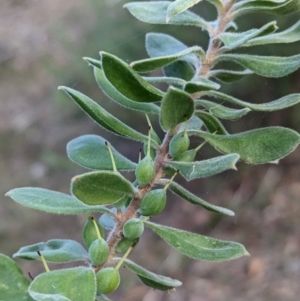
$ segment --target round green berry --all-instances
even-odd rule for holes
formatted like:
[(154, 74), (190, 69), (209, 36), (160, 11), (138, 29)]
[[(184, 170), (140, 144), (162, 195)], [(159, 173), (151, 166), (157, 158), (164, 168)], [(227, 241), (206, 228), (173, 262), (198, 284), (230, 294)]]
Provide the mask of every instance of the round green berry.
[(107, 243), (104, 239), (100, 238), (102, 239), (96, 239), (90, 246), (88, 251), (90, 260), (92, 264), (96, 266), (99, 265), (100, 265), (106, 261), (109, 256), (110, 252), (109, 247)]
[(125, 253), (133, 244), (137, 244), (139, 240), (139, 238), (137, 239), (131, 239), (124, 237), (117, 245), (115, 249), (116, 253)]
[(183, 153), (177, 157), (174, 158), (174, 160), (182, 162), (193, 162), (195, 159), (197, 152), (197, 150), (195, 149), (190, 149), (192, 150), (188, 150)]
[(185, 132), (181, 132), (172, 137), (172, 138), (169, 145), (169, 152), (174, 159), (183, 153), (188, 150), (190, 144), (190, 140), (188, 136)]
[[(88, 248), (89, 248), (93, 241), (95, 241), (98, 237), (96, 229), (91, 217), (89, 217), (88, 220), (84, 226), (82, 233), (82, 237), (85, 244)], [(104, 238), (105, 236), (105, 232), (101, 225), (96, 221), (101, 237)]]
[(165, 207), (166, 203), (166, 193), (165, 189), (157, 189), (151, 191), (146, 194), (141, 203), (140, 209), (140, 213), (144, 216), (151, 216), (156, 215), (162, 211)]
[(146, 156), (139, 162), (136, 168), (135, 173), (136, 179), (139, 185), (144, 186), (150, 183), (154, 177), (155, 175), (155, 166), (154, 162), (151, 157), (147, 156)]
[(120, 283), (120, 276), (119, 271), (111, 267), (107, 267), (102, 269), (96, 273), (97, 293), (102, 294), (108, 294), (116, 290), (118, 287)]
[(144, 230), (144, 225), (142, 221), (140, 219), (136, 218), (131, 218), (133, 219), (129, 219), (124, 225), (123, 230), (123, 234), (126, 238), (133, 239), (139, 238), (142, 234)]

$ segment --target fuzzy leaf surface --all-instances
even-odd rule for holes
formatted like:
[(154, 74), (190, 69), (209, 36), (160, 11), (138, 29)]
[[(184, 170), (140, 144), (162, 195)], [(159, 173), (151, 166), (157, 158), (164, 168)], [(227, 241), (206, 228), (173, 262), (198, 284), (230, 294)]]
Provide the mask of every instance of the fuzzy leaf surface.
[(218, 61), (229, 61), (227, 60), (233, 61), (238, 64), (253, 71), (255, 73), (262, 76), (268, 77), (272, 77), (276, 78), (285, 76), (297, 70), (300, 66), (300, 54), (292, 56), (286, 57), (268, 56), (264, 56), (241, 54), (223, 54), (218, 57)]
[(117, 90), (114, 87), (106, 78), (104, 73), (103, 70), (98, 68), (94, 67), (94, 75), (97, 83), (102, 90), (107, 96), (120, 105), (126, 108), (139, 111), (141, 112), (153, 114), (159, 114), (159, 107), (154, 104), (150, 103), (141, 103), (133, 101), (123, 95)]
[(185, 80), (186, 81), (191, 81), (195, 74), (195, 70), (194, 69), (190, 64), (185, 61), (177, 61), (163, 68), (163, 74), (167, 77), (173, 77)]
[(203, 138), (219, 151), (225, 153), (235, 153), (239, 154), (241, 159), (248, 163), (252, 164), (273, 163), (286, 156), (296, 148), (300, 142), (300, 136), (296, 131), (281, 127), (267, 127), (248, 131), (237, 134), (229, 135), (215, 135), (200, 131), (188, 131), (188, 134), (193, 134)]
[(210, 114), (212, 114), (218, 118), (230, 120), (236, 120), (247, 114), (250, 110), (249, 108), (239, 109), (235, 109), (229, 108), (219, 104), (210, 101), (199, 99), (201, 100), (196, 100), (195, 103), (196, 105), (200, 105), (209, 111)]
[(208, 91), (207, 95), (233, 103), (250, 109), (256, 111), (266, 111), (270, 112), (290, 107), (299, 103), (300, 101), (300, 94), (290, 94), (278, 99), (267, 103), (257, 104), (248, 103), (226, 94), (216, 91)]
[(72, 183), (71, 188), (72, 194), (86, 205), (106, 205), (111, 204), (117, 201), (125, 195), (130, 196), (134, 196), (134, 189), (131, 183), (123, 177), (118, 173), (111, 172), (107, 171), (94, 171), (77, 176), (72, 179)]
[[(151, 58), (156, 58), (168, 56), (173, 56), (177, 54), (188, 50), (188, 46), (172, 36), (167, 34), (157, 33), (153, 33), (151, 32), (146, 34), (145, 46), (148, 54)], [(199, 68), (200, 64), (199, 57), (195, 54), (191, 53), (180, 57), (178, 59), (189, 63), (195, 67), (195, 69)], [(199, 48), (200, 55), (204, 55), (202, 48)]]
[(185, 91), (191, 94), (203, 91), (212, 90), (217, 90), (221, 87), (220, 86), (219, 84), (212, 81), (203, 77), (199, 77), (194, 80), (186, 83), (185, 87), (184, 88)]
[(33, 301), (28, 292), (28, 288), (30, 283), (30, 281), (24, 276), (22, 271), (15, 261), (3, 254), (0, 254), (0, 301)]
[(106, 78), (114, 87), (118, 91), (123, 95), (133, 101), (145, 103), (157, 102), (161, 100), (165, 93), (151, 85), (146, 81), (135, 71), (126, 63), (120, 59), (115, 56), (105, 52), (101, 52), (102, 60), (102, 67)]
[(27, 246), (21, 247), (20, 250), (13, 255), (14, 258), (17, 257), (30, 260), (35, 259), (35, 260), (39, 259), (39, 254), (38, 256), (37, 251), (41, 252), (47, 262), (64, 263), (68, 262), (88, 260), (89, 257), (87, 252), (81, 244), (73, 240), (55, 239), (46, 242), (42, 242)]
[(150, 72), (163, 67), (167, 66), (183, 57), (192, 53), (196, 53), (200, 55), (201, 56), (205, 56), (205, 54), (202, 48), (198, 46), (193, 46), (195, 47), (190, 47), (178, 53), (171, 55), (164, 56), (146, 59), (141, 60), (133, 62), (130, 65), (135, 71), (140, 72)]
[(172, 161), (168, 163), (168, 165), (179, 171), (182, 176), (188, 181), (200, 178), (208, 177), (216, 174), (220, 173), (229, 169), (236, 169), (235, 165), (239, 159), (239, 154), (231, 154), (218, 157), (200, 161), (188, 162), (184, 162)]
[(127, 138), (144, 142), (147, 142), (148, 138), (144, 135), (136, 131), (112, 115), (91, 99), (85, 95), (77, 91), (70, 88), (64, 87), (60, 87), (61, 91), (62, 90), (76, 102), (82, 109), (84, 111), (97, 123), (105, 129), (113, 133)]
[[(95, 135), (84, 135), (71, 140), (67, 145), (67, 153), (69, 158), (74, 162), (82, 166), (90, 169), (109, 170), (113, 170), (113, 168), (109, 151), (105, 143), (106, 140), (99, 136)], [(135, 170), (136, 164), (128, 159), (122, 155), (117, 151), (110, 145), (116, 165), (118, 170)]]
[(52, 271), (41, 274), (34, 279), (29, 287), (29, 293), (35, 300), (40, 301), (94, 301), (96, 294), (96, 283), (95, 274), (93, 269), (84, 267), (78, 267), (74, 268), (57, 270)]
[(128, 269), (134, 273), (140, 278), (143, 283), (155, 289), (166, 290), (168, 290), (182, 285), (182, 283), (178, 280), (174, 279), (164, 276), (153, 273), (144, 268), (139, 265), (128, 259), (124, 260), (124, 264)]
[(231, 32), (224, 32), (218, 35), (218, 39), (220, 39), (224, 44), (226, 48), (230, 49), (234, 49), (243, 46), (248, 41), (253, 38), (260, 37), (262, 36), (263, 38), (268, 34), (274, 32), (278, 28), (275, 21), (271, 21), (273, 22), (268, 23), (259, 29), (253, 29), (243, 32), (239, 33)]
[(235, 215), (234, 212), (228, 209), (219, 206), (213, 205), (203, 200), (192, 193), (177, 183), (173, 181), (169, 186), (169, 189), (177, 195), (183, 199), (195, 205), (199, 205), (209, 211), (226, 215), (233, 216)]
[(223, 125), (217, 118), (210, 114), (203, 111), (197, 110), (195, 113), (195, 115), (199, 117), (203, 122), (208, 131), (213, 134), (222, 135), (226, 135), (228, 134), (224, 126)]
[(242, 256), (249, 255), (244, 246), (240, 244), (235, 242), (225, 241), (219, 240), (186, 231), (165, 226), (147, 221), (145, 225), (151, 229), (170, 245), (185, 255), (191, 258), (198, 260), (217, 262), (222, 261), (226, 261), (238, 258)]
[(141, 21), (152, 24), (163, 24), (178, 25), (182, 26), (183, 25), (201, 27), (207, 30), (211, 30), (210, 24), (205, 20), (201, 18), (197, 15), (188, 10), (181, 13), (177, 15), (167, 22), (167, 12), (169, 5), (173, 3), (170, 1), (149, 1), (147, 2), (132, 2), (124, 5), (134, 17)]
[(292, 13), (298, 11), (300, 8), (300, 2), (297, 0), (267, 0), (269, 1), (263, 0), (243, 0), (245, 1), (240, 1), (235, 4), (232, 9), (233, 10), (232, 17), (234, 19), (241, 16), (245, 14), (254, 13), (258, 13), (256, 12), (263, 13), (261, 12), (280, 15), (284, 15)]
[(231, 83), (237, 81), (241, 79), (245, 76), (251, 74), (255, 73), (254, 72), (248, 69), (243, 70), (239, 71), (231, 70), (219, 69), (221, 70), (213, 70), (209, 72), (209, 77), (213, 77), (217, 79), (222, 82), (227, 83)]
[(300, 40), (300, 21), (299, 21), (293, 25), (285, 30), (280, 32), (254, 38), (246, 42), (243, 46), (246, 47), (252, 46), (269, 44), (286, 43), (291, 43), (296, 42)]
[(191, 118), (194, 112), (194, 102), (188, 93), (173, 87), (169, 87), (169, 88), (164, 98), (163, 97), (161, 108), (160, 123), (162, 127), (166, 131), (179, 124)]
[(13, 189), (6, 193), (6, 196), (8, 196), (18, 203), (26, 207), (33, 209), (50, 213), (70, 215), (71, 214), (75, 214), (99, 212), (110, 214), (112, 214), (108, 208), (101, 206), (88, 206), (79, 201), (75, 198), (69, 195), (54, 191), (41, 188), (27, 187), (22, 188), (17, 188)]
[(166, 20), (168, 24), (170, 22), (168, 21), (177, 15), (187, 10), (191, 7), (203, 0), (176, 0), (173, 2), (168, 6)]

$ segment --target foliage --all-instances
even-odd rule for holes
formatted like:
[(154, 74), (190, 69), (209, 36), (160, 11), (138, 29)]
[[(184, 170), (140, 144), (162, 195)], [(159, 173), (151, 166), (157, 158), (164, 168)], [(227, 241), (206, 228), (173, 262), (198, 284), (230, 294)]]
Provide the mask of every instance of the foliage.
[[(92, 66), (96, 81), (105, 94), (118, 104), (136, 112), (131, 113), (153, 114), (159, 121), (165, 137), (159, 137), (154, 131), (147, 115), (148, 135), (143, 134), (125, 124), (87, 96), (71, 88), (60, 87), (83, 111), (99, 125), (113, 134), (144, 143), (145, 157), (134, 163), (122, 155), (100, 136), (87, 135), (71, 140), (67, 146), (67, 154), (72, 161), (88, 169), (87, 173), (75, 176), (71, 182), (71, 195), (40, 188), (27, 187), (10, 190), (6, 195), (26, 207), (57, 214), (100, 214), (99, 220), (89, 217), (82, 234), (88, 250), (76, 241), (55, 239), (20, 248), (13, 256), (31, 260), (41, 259), (46, 271), (30, 282), (23, 275), (16, 263), (6, 256), (0, 254), (0, 300), (46, 300), (50, 301), (108, 300), (103, 294), (112, 293), (120, 283), (119, 269), (122, 264), (139, 277), (144, 284), (154, 289), (169, 290), (181, 285), (180, 281), (148, 271), (127, 258), (147, 226), (171, 246), (183, 254), (196, 260), (217, 261), (231, 260), (249, 254), (241, 244), (212, 238), (147, 221), (151, 216), (160, 213), (165, 207), (167, 189), (171, 190), (184, 200), (218, 214), (235, 215), (231, 210), (210, 204), (187, 190), (175, 181), (178, 173), (188, 181), (210, 176), (235, 168), (239, 160), (252, 164), (276, 163), (294, 150), (300, 142), (300, 135), (293, 130), (281, 127), (273, 127), (254, 129), (239, 133), (228, 133), (221, 120), (237, 120), (251, 111), (273, 111), (289, 107), (300, 102), (300, 94), (288, 95), (268, 103), (256, 104), (246, 102), (219, 91), (222, 82), (233, 82), (252, 73), (267, 77), (283, 77), (300, 68), (300, 53), (287, 57), (253, 55), (235, 52), (240, 48), (266, 44), (291, 43), (300, 40), (299, 22), (287, 29), (279, 32), (275, 22), (268, 23), (260, 28), (239, 32), (235, 19), (247, 14), (260, 12), (283, 15), (298, 11), (300, 7), (299, 0), (227, 0), (207, 0), (217, 9), (218, 17), (215, 21), (206, 21), (189, 9), (201, 0), (176, 0), (169, 1), (133, 2), (125, 5), (129, 12), (139, 20), (153, 24), (189, 25), (205, 30), (209, 36), (209, 44), (205, 52), (201, 46), (189, 47), (170, 35), (157, 33), (147, 33), (145, 43), (149, 58), (129, 63), (108, 52), (100, 52), (100, 59), (83, 58)], [(223, 155), (197, 161), (197, 151), (207, 142)], [(85, 266), (49, 271), (46, 261), (58, 263), (82, 261)], [(189, 149), (191, 140), (195, 136), (204, 141), (196, 149)], [(136, 180), (132, 182), (119, 171), (135, 172)], [(217, 64), (224, 61), (235, 63), (226, 69), (216, 69)], [(161, 68), (161, 76), (152, 76), (151, 72)], [(125, 253), (122, 258), (116, 256), (117, 252)], [(110, 232), (105, 240), (104, 228)], [(239, 105), (238, 110), (230, 104)], [(168, 86), (164, 90), (162, 83)]]

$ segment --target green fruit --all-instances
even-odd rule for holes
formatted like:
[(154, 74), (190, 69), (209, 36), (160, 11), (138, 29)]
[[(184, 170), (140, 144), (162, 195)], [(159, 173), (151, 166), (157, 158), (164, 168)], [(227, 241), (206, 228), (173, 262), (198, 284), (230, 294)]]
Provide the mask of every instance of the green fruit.
[(174, 158), (175, 161), (186, 162), (193, 162), (195, 159), (197, 152), (197, 150), (195, 149), (190, 149), (192, 150), (188, 150), (183, 153), (177, 157)]
[(147, 156), (146, 156), (139, 162), (136, 168), (135, 173), (136, 179), (139, 185), (144, 186), (150, 183), (154, 177), (155, 175), (155, 166), (154, 162), (151, 157)]
[(129, 219), (124, 225), (123, 230), (123, 234), (126, 238), (133, 239), (139, 238), (142, 234), (144, 230), (144, 225), (142, 221), (140, 219), (136, 218), (131, 218), (133, 219)]
[[(94, 241), (99, 238), (98, 237), (96, 229), (91, 217), (89, 217), (88, 220), (84, 226), (83, 230), (82, 235), (83, 240), (86, 246), (89, 248), (93, 241)], [(100, 234), (102, 238), (105, 238), (105, 232), (101, 225), (96, 221)]]
[(144, 216), (151, 216), (156, 215), (162, 211), (165, 207), (166, 203), (166, 190), (164, 189), (157, 189), (151, 191), (146, 194), (141, 203), (140, 209), (140, 213)]
[(96, 273), (97, 293), (100, 294), (108, 294), (116, 290), (118, 287), (120, 283), (120, 276), (119, 271), (111, 267), (107, 267), (102, 269)]
[(172, 137), (172, 138), (169, 145), (169, 152), (173, 158), (175, 158), (182, 154), (186, 151), (188, 150), (190, 144), (190, 140), (188, 136), (185, 132), (181, 132)]
[(139, 239), (130, 239), (125, 237), (125, 238), (122, 239), (117, 245), (115, 249), (116, 253), (125, 253), (129, 248), (130, 247), (135, 243), (136, 244), (138, 243)]
[(110, 252), (109, 247), (107, 243), (104, 239), (100, 238), (102, 239), (96, 239), (90, 246), (88, 251), (90, 260), (93, 265), (95, 266), (100, 265), (106, 261), (109, 256)]

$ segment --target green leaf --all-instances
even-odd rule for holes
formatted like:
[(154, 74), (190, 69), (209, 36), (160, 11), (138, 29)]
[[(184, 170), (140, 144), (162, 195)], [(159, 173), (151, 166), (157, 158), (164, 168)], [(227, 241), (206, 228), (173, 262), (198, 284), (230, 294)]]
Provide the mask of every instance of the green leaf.
[(173, 279), (165, 276), (159, 275), (149, 271), (128, 259), (124, 260), (124, 264), (127, 268), (138, 276), (144, 284), (149, 286), (155, 289), (164, 290), (168, 290), (182, 285), (182, 283), (178, 280)]
[(99, 221), (100, 225), (109, 230), (113, 229), (116, 223), (112, 216), (113, 213), (114, 216), (117, 212), (117, 209), (115, 208), (113, 208), (109, 210), (111, 210), (112, 214), (110, 215), (106, 214), (102, 214), (99, 219)]
[(225, 261), (235, 259), (244, 256), (249, 255), (248, 253), (242, 245), (238, 243), (228, 241), (224, 241), (204, 236), (194, 233), (165, 226), (147, 221), (145, 225), (151, 229), (170, 245), (185, 255), (194, 259), (199, 260), (218, 262), (219, 261)]
[(205, 100), (199, 99), (201, 100), (196, 100), (195, 103), (196, 105), (200, 105), (208, 110), (210, 114), (212, 114), (217, 117), (222, 119), (235, 120), (236, 120), (247, 114), (250, 110), (249, 108), (239, 109), (234, 109), (226, 107), (216, 103)]
[(226, 83), (231, 83), (237, 81), (241, 79), (246, 75), (253, 74), (254, 72), (248, 69), (242, 70), (243, 71), (227, 70), (222, 69), (218, 70), (213, 70), (208, 73), (209, 78), (210, 77), (214, 77), (220, 81)]
[(98, 104), (88, 97), (81, 93), (77, 91), (70, 88), (64, 87), (58, 87), (62, 90), (76, 102), (92, 119), (105, 129), (106, 129), (113, 133), (127, 138), (144, 142), (147, 142), (148, 138), (144, 135), (136, 131), (125, 124), (109, 113), (105, 110)]
[(188, 93), (178, 89), (171, 86), (168, 90), (164, 98), (163, 97), (161, 108), (160, 123), (163, 129), (166, 131), (179, 124), (191, 118), (194, 112), (194, 102)]
[(157, 105), (150, 103), (139, 103), (131, 100), (123, 95), (118, 91), (117, 91), (111, 83), (107, 80), (103, 71), (103, 70), (95, 67), (94, 70), (94, 75), (98, 85), (107, 96), (120, 105), (126, 108), (143, 112), (153, 114), (159, 114), (159, 108)]
[[(106, 140), (99, 136), (95, 135), (84, 135), (71, 140), (67, 145), (67, 153), (69, 158), (74, 162), (84, 167), (92, 169), (107, 170), (113, 170), (113, 168), (109, 151), (105, 143)], [(116, 165), (118, 170), (135, 170), (136, 164), (125, 157), (118, 152), (110, 145)]]
[(28, 279), (24, 276), (22, 271), (18, 265), (12, 259), (7, 256), (0, 254), (0, 300), (3, 301), (33, 301), (33, 300), (28, 293), (28, 287), (30, 283)]
[(152, 77), (147, 76), (143, 76), (143, 80), (144, 79), (148, 82), (162, 83), (166, 83), (170, 85), (183, 86), (187, 83), (185, 80), (179, 78), (173, 77), (168, 77), (164, 76), (160, 77), (156, 77), (150, 76)]
[(297, 22), (297, 23), (285, 30), (277, 33), (270, 34), (265, 36), (253, 38), (243, 45), (245, 47), (260, 45), (270, 44), (285, 43), (291, 43), (296, 42), (300, 40), (300, 21)]
[(276, 25), (276, 21), (271, 21), (273, 22), (268, 23), (259, 29), (252, 29), (244, 32), (238, 33), (228, 32), (224, 32), (218, 35), (217, 38), (221, 40), (224, 44), (226, 48), (231, 49), (232, 49), (243, 46), (248, 41), (253, 38), (259, 37), (263, 37), (264, 39), (264, 36), (277, 30), (278, 28)]
[(190, 47), (182, 51), (172, 55), (158, 57), (145, 59), (133, 62), (130, 65), (135, 71), (140, 72), (150, 72), (155, 70), (166, 66), (180, 59), (180, 58), (192, 53), (195, 53), (202, 57), (205, 57), (205, 53), (202, 48), (198, 46), (193, 46), (195, 47)]
[(39, 259), (39, 255), (37, 253), (39, 250), (47, 262), (63, 263), (77, 261), (86, 261), (89, 257), (87, 252), (80, 243), (73, 240), (54, 239), (46, 242), (42, 242), (19, 248), (21, 249), (12, 256), (15, 257), (19, 257), (25, 259), (35, 259), (35, 260)]
[(100, 212), (104, 213), (111, 214), (110, 210), (108, 208), (101, 206), (87, 206), (82, 203), (75, 198), (69, 195), (54, 191), (40, 188), (25, 187), (23, 188), (17, 188), (13, 189), (6, 193), (6, 196), (8, 196), (18, 203), (26, 207), (46, 212), (58, 214), (67, 214), (65, 215), (74, 214)]
[(167, 10), (169, 6), (172, 2), (168, 1), (153, 1), (145, 2), (139, 1), (141, 2), (133, 2), (125, 4), (124, 7), (128, 9), (131, 14), (136, 18), (141, 21), (152, 24), (159, 24), (182, 25), (187, 25), (192, 26), (201, 27), (209, 31), (212, 29), (209, 23), (195, 14), (189, 11), (185, 11), (172, 18), (168, 23), (166, 19), (167, 15)]
[[(157, 33), (147, 33), (145, 42), (145, 46), (148, 54), (151, 58), (156, 58), (168, 56), (173, 56), (186, 51), (190, 48), (174, 37), (167, 34)], [(200, 67), (200, 61), (197, 55), (190, 53), (192, 54), (187, 54), (183, 56), (179, 56), (178, 60), (181, 60), (189, 63), (194, 66), (196, 70)], [(206, 56), (202, 48), (199, 48), (198, 51), (200, 56)]]
[(232, 8), (233, 13), (230, 16), (234, 19), (243, 15), (246, 14), (259, 12), (260, 13), (264, 12), (265, 13), (270, 13), (280, 15), (284, 15), (292, 13), (298, 11), (300, 8), (300, 4), (299, 0), (267, 0), (269, 1), (263, 0), (243, 0), (245, 1), (240, 1), (234, 4)]
[(252, 55), (242, 54), (223, 54), (218, 57), (218, 61), (226, 61), (230, 60), (236, 63), (241, 65), (245, 68), (247, 68), (258, 74), (262, 76), (269, 77), (282, 77), (287, 75), (297, 70), (300, 66), (300, 54), (292, 56), (287, 57), (265, 56)]
[(239, 154), (230, 154), (228, 155), (224, 155), (219, 157), (213, 158), (206, 160), (190, 162), (184, 162), (172, 161), (167, 163), (168, 166), (170, 166), (176, 170), (179, 170), (180, 174), (188, 181), (193, 180), (198, 178), (202, 178), (207, 177), (220, 173), (229, 169), (237, 170), (235, 165), (239, 159)]
[(170, 19), (174, 18), (174, 17), (183, 12), (187, 10), (191, 7), (203, 0), (176, 0), (173, 2), (168, 6), (166, 19), (167, 23), (169, 23)]
[(90, 205), (106, 205), (111, 204), (117, 201), (125, 195), (129, 196), (133, 196), (135, 191), (131, 183), (123, 177), (118, 173), (111, 172), (107, 171), (94, 171), (77, 176), (72, 179), (71, 191), (73, 195), (85, 204)]
[[(200, 130), (203, 125), (203, 124), (202, 120), (198, 117), (194, 115), (188, 120), (187, 129), (190, 130)], [(186, 126), (185, 123), (182, 123), (179, 128), (178, 131), (178, 133), (184, 131)]]
[(195, 113), (195, 115), (199, 117), (203, 122), (205, 126), (210, 133), (221, 135), (226, 135), (228, 134), (225, 128), (222, 124), (217, 118), (210, 114), (199, 110), (198, 109)]
[(195, 205), (199, 205), (207, 210), (212, 212), (219, 213), (231, 216), (235, 216), (234, 212), (228, 209), (219, 206), (213, 205), (203, 200), (190, 192), (177, 183), (173, 181), (169, 186), (169, 189), (177, 195), (183, 199)]
[(300, 94), (294, 94), (288, 95), (273, 101), (267, 103), (257, 104), (253, 104), (246, 102), (243, 101), (231, 96), (217, 91), (210, 91), (206, 93), (206, 94), (210, 96), (230, 102), (250, 109), (256, 111), (270, 111), (268, 112), (279, 110), (290, 107), (299, 103), (300, 101)]
[(218, 90), (220, 87), (220, 85), (210, 80), (203, 77), (198, 77), (194, 80), (186, 83), (184, 90), (189, 93), (191, 94), (203, 91), (212, 90)]
[(163, 68), (163, 72), (165, 76), (170, 77), (176, 77), (182, 79), (186, 81), (190, 81), (194, 76), (195, 75), (195, 71), (190, 64), (184, 61), (177, 61)]
[(157, 102), (161, 100), (165, 93), (151, 85), (146, 81), (135, 71), (126, 63), (120, 59), (113, 55), (109, 54), (105, 52), (101, 52), (102, 60), (102, 67), (106, 78), (114, 87), (118, 91), (123, 95), (129, 99), (133, 101), (140, 102)]
[(267, 128), (262, 128), (231, 135), (215, 135), (200, 131), (188, 131), (189, 135), (193, 134), (203, 138), (221, 152), (230, 154), (231, 153), (236, 153), (240, 155), (241, 159), (251, 164), (274, 163), (278, 163), (278, 160), (286, 156), (296, 148), (300, 142), (300, 136), (296, 131), (281, 127), (269, 127)]
[(47, 301), (94, 301), (96, 294), (96, 285), (95, 274), (93, 269), (84, 267), (75, 267), (77, 268), (64, 269), (52, 271), (41, 274), (35, 278), (29, 287), (29, 293), (35, 300), (42, 301), (40, 300)]

